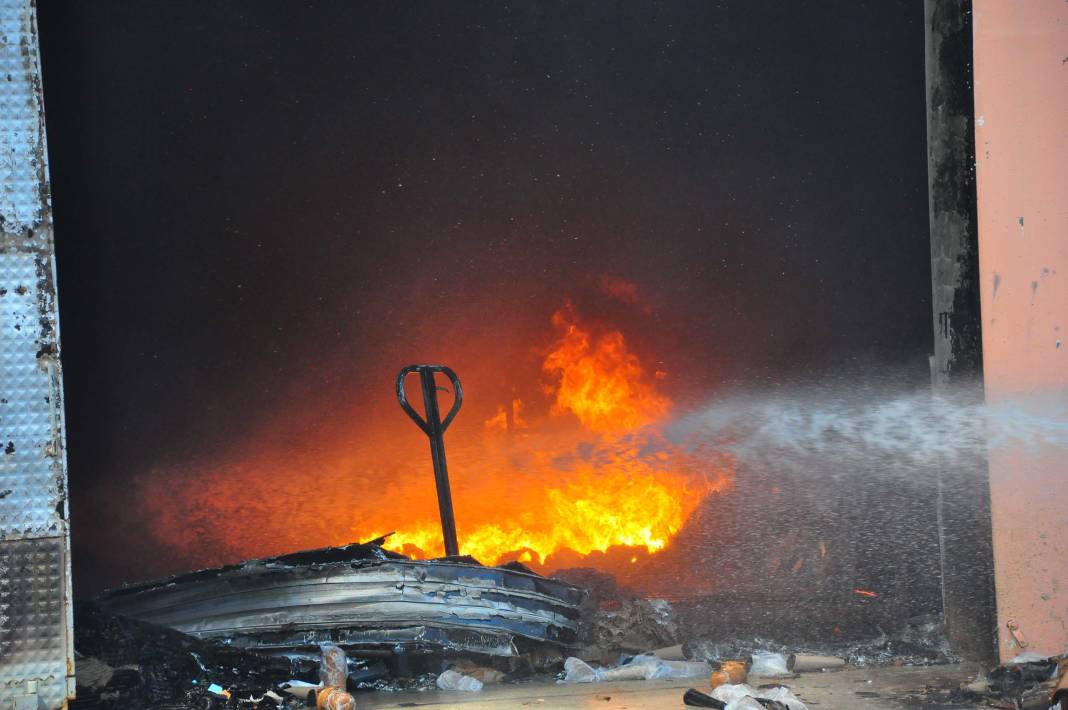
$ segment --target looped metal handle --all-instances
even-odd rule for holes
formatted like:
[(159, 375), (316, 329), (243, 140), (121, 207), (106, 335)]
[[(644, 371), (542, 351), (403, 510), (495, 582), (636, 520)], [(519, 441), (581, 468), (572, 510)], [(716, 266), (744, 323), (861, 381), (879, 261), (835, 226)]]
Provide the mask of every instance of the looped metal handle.
[[(408, 375), (417, 371), (423, 379), (424, 387), (424, 399), (426, 399), (426, 389), (428, 381), (432, 387), (434, 373), (441, 372), (449, 379), (453, 386), (454, 402), (449, 412), (444, 419), (440, 421), (440, 430), (442, 434), (449, 426), (461, 407), (463, 398), (462, 386), (458, 377), (451, 368), (441, 365), (410, 365), (403, 368), (399, 373), (396, 384), (397, 397), (402, 408), (424, 433), (430, 436), (434, 435), (434, 422), (422, 418), (408, 401), (405, 389), (405, 381)], [(433, 421), (435, 410), (434, 414), (428, 414)], [(430, 405), (425, 400), (424, 405)], [(434, 399), (436, 409), (436, 395)]]
[[(444, 446), (444, 433), (460, 409), (463, 397), (462, 387), (456, 374), (448, 367), (441, 365), (409, 365), (400, 371), (396, 384), (396, 394), (402, 408), (428, 437), (432, 455), (442, 528), (444, 548), (447, 556), (457, 556), (459, 552)], [(453, 385), (454, 402), (447, 416), (442, 421), (437, 399), (437, 387), (434, 375), (439, 372), (445, 374)], [(405, 380), (412, 372), (419, 372), (426, 418), (421, 417), (408, 402), (405, 390)]]

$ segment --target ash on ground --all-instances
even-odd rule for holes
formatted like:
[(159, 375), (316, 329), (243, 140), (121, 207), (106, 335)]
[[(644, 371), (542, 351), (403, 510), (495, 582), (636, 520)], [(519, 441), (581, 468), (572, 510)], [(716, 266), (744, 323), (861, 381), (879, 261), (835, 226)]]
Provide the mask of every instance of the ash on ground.
[(907, 620), (901, 629), (889, 632), (882, 632), (871, 638), (859, 641), (787, 644), (774, 639), (759, 637), (744, 639), (689, 639), (683, 646), (685, 655), (689, 658), (711, 661), (749, 657), (753, 652), (768, 651), (785, 654), (806, 653), (840, 657), (850, 666), (861, 667), (889, 665), (906, 666), (925, 666), (956, 663), (962, 660), (949, 647), (943, 623), (936, 617), (925, 615)]
[(587, 661), (608, 664), (618, 663), (621, 655), (641, 653), (680, 643), (680, 633), (674, 609), (668, 601), (661, 599), (645, 599), (625, 588), (618, 585), (612, 575), (589, 568), (576, 568), (558, 571), (554, 577), (587, 590), (588, 595), (580, 606), (579, 639), (581, 647), (577, 655)]

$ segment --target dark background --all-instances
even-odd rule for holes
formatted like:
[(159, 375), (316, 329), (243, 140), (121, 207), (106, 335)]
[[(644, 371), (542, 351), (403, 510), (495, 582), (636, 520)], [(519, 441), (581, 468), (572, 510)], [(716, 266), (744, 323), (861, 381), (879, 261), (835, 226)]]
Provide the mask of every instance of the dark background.
[[(76, 585), (84, 591), (134, 578), (148, 547), (101, 542), (111, 515), (98, 504), (102, 490), (118, 505), (137, 507), (129, 485), (151, 467), (219, 456), (273, 420), (290, 420), (292, 447), (333, 412), (364, 398), (392, 408), (391, 374), (408, 360), (429, 360), (461, 341), (506, 382), (548, 327), (548, 316), (569, 296), (585, 314), (612, 321), (645, 359), (663, 363), (674, 399), (698, 401), (727, 379), (808, 377), (853, 368), (903, 367), (921, 382), (932, 343), (927, 219), (922, 4), (887, 0), (822, 2), (522, 3), (74, 2), (38, 1), (62, 320)], [(636, 284), (644, 307), (627, 309), (597, 294), (605, 274)]]

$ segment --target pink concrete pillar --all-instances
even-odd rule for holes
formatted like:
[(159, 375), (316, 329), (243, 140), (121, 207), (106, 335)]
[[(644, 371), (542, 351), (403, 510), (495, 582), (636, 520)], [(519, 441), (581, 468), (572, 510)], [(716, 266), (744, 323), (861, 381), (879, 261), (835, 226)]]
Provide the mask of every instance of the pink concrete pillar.
[[(1062, 417), (1068, 403), (1068, 3), (1063, 0), (974, 0), (974, 78), (979, 260), (981, 284), (984, 372), (987, 400), (993, 409), (1018, 406), (1021, 418), (1033, 415), (1041, 421)], [(1068, 643), (1068, 445), (1047, 436), (1039, 443), (1004, 443), (993, 437), (989, 452), (992, 522), (1000, 653), (1004, 660), (1026, 649), (1048, 654), (1063, 653)], [(1008, 627), (1011, 622), (1019, 628), (1015, 635)]]

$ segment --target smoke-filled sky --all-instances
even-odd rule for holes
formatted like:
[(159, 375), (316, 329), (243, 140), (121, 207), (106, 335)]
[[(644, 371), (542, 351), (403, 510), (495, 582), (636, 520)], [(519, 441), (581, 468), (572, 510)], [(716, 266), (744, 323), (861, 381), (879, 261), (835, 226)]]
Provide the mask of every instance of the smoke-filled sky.
[[(620, 330), (647, 368), (667, 373), (661, 385), (676, 403), (704, 401), (722, 381), (834, 371), (849, 362), (911, 364), (922, 380), (931, 334), (926, 184), (922, 7), (914, 2), (841, 0), (837, 2), (327, 3), (270, 2), (162, 3), (39, 0), (39, 13), (59, 271), (76, 584), (85, 591), (133, 578), (161, 552), (139, 522), (120, 513), (143, 508), (137, 483), (152, 472), (188, 470), (271, 440), (274, 450), (301, 453), (371, 417), (403, 416), (393, 400), (392, 377), (408, 362), (444, 360), (469, 384), (462, 417), (480, 421), (510, 395), (540, 392), (538, 352), (553, 338), (549, 316), (569, 299), (584, 317)], [(314, 483), (294, 472), (291, 490), (248, 490), (250, 498), (314, 495)]]

